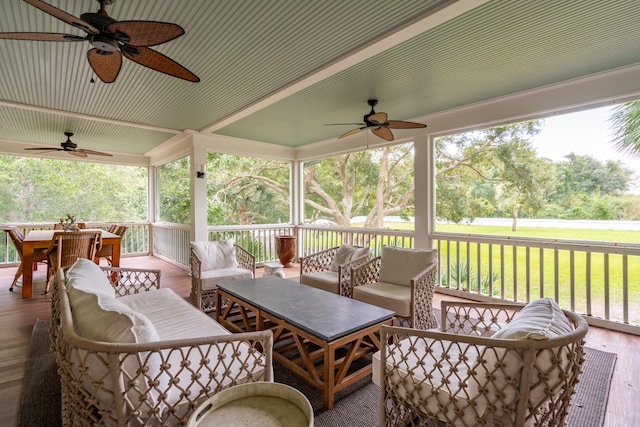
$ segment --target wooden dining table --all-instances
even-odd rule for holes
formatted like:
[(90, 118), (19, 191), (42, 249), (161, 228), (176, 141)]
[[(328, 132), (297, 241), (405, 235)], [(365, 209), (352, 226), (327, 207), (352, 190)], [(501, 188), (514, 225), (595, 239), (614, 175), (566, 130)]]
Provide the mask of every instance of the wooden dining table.
[[(60, 232), (60, 230), (32, 230), (26, 236), (23, 242), (23, 257), (22, 262), (24, 266), (29, 266), (33, 265), (33, 255), (35, 249), (44, 249), (48, 248), (55, 232)], [(113, 256), (112, 266), (119, 267), (121, 251), (121, 236), (107, 231), (96, 229), (102, 232), (102, 245), (113, 245)], [(23, 268), (22, 287), (22, 298), (31, 298), (33, 295), (33, 268)], [(93, 230), (87, 229), (81, 231), (91, 231)]]

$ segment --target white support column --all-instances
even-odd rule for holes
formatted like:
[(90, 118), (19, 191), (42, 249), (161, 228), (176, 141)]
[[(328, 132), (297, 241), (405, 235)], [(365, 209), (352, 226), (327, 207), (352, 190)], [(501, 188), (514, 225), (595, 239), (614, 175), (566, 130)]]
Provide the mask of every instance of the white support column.
[(149, 254), (154, 256), (153, 249), (153, 225), (157, 219), (158, 213), (157, 206), (158, 208), (158, 199), (159, 195), (156, 189), (158, 188), (157, 183), (157, 168), (154, 166), (148, 166), (148, 203), (147, 220), (149, 224)]
[(190, 188), (191, 194), (191, 239), (194, 241), (208, 241), (207, 229), (208, 225), (207, 214), (207, 172), (206, 168), (207, 162), (207, 149), (193, 145), (191, 150), (190, 163), (190, 170), (191, 184)]
[(415, 239), (414, 246), (417, 248), (432, 248), (433, 243), (428, 234), (433, 230), (433, 226), (435, 219), (435, 160), (433, 146), (433, 140), (426, 135), (422, 135), (414, 138), (414, 169), (415, 191)]
[[(290, 194), (291, 216), (290, 220), (294, 226), (295, 235), (299, 237), (300, 235), (298, 225), (304, 224), (304, 185), (303, 181), (304, 177), (303, 167), (303, 163), (297, 160), (291, 161), (290, 184)], [(302, 252), (302, 239), (298, 238), (296, 241), (296, 262)]]
[(290, 189), (291, 215), (290, 221), (296, 226), (304, 223), (304, 209), (303, 202), (304, 198), (303, 189), (304, 188), (302, 179), (304, 179), (302, 168), (302, 162), (296, 160), (291, 162), (290, 183)]

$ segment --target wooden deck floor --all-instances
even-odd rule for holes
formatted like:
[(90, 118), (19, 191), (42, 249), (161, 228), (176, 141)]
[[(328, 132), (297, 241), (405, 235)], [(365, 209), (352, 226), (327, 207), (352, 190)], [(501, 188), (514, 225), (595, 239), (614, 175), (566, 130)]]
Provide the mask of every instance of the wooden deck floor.
[[(4, 396), (0, 401), (0, 426), (16, 426), (17, 422), (25, 368), (31, 332), (36, 319), (50, 319), (50, 295), (43, 295), (45, 268), (40, 268), (34, 275), (34, 297), (26, 300), (21, 299), (21, 287), (11, 294), (8, 289), (15, 273), (16, 268), (0, 268), (0, 328), (2, 339), (0, 343), (0, 395)], [(606, 427), (640, 426), (640, 407), (637, 393), (640, 387), (640, 337), (591, 327), (586, 340), (588, 346), (600, 350), (617, 353), (618, 357), (612, 384), (605, 423)], [(171, 264), (154, 257), (123, 258), (122, 266), (141, 268), (156, 268), (162, 270), (161, 285), (172, 289), (181, 296), (188, 296), (190, 288), (190, 279), (186, 271)], [(297, 277), (299, 273), (299, 265), (284, 270), (288, 278)], [(440, 301), (452, 297), (436, 295), (435, 304), (439, 306)], [(257, 276), (263, 275), (260, 267), (257, 271)]]

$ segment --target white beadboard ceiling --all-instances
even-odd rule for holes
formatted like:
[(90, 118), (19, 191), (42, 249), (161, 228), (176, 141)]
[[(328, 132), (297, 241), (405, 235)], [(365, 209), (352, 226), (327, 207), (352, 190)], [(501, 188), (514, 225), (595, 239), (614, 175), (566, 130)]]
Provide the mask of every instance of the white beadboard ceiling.
[[(367, 98), (380, 99), (376, 110), (387, 112), (392, 120), (415, 120), (430, 114), (640, 63), (640, 4), (635, 0), (458, 0), (318, 0), (313, 2), (301, 0), (118, 0), (106, 10), (116, 20), (150, 20), (176, 23), (186, 29), (184, 36), (153, 48), (177, 61), (200, 77), (200, 83), (191, 83), (147, 69), (126, 59), (115, 83), (104, 84), (94, 76), (86, 60), (89, 44), (0, 40), (0, 151), (20, 153), (26, 145), (56, 146), (65, 139), (63, 132), (74, 131), (73, 140), (82, 148), (141, 156), (185, 131), (228, 136), (292, 147), (330, 140), (352, 127), (323, 126), (327, 123), (359, 122), (368, 111)], [(80, 31), (19, 0), (2, 0), (0, 32), (57, 32), (85, 35)], [(75, 16), (98, 10), (96, 0), (47, 0), (50, 4)]]

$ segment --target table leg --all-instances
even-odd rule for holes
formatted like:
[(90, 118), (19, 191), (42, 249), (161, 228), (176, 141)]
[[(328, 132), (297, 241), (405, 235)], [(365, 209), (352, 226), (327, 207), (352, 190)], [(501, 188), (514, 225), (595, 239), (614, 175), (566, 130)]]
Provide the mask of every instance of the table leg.
[(23, 267), (22, 284), (22, 298), (31, 298), (33, 295), (33, 261), (34, 247), (31, 242), (25, 241), (23, 244), (22, 263)]
[(324, 349), (324, 379), (323, 377), (324, 385), (324, 409), (333, 409), (335, 400), (335, 352), (336, 350), (333, 344), (327, 344)]
[[(116, 243), (115, 241), (112, 246), (112, 267), (119, 267), (120, 265), (121, 247), (121, 239), (118, 239)], [(118, 283), (119, 279), (118, 274), (113, 272), (112, 277), (112, 281), (114, 281), (114, 283)]]
[(115, 267), (119, 267), (120, 265), (121, 249), (121, 241), (119, 238), (117, 242), (113, 244), (112, 257), (112, 266)]

